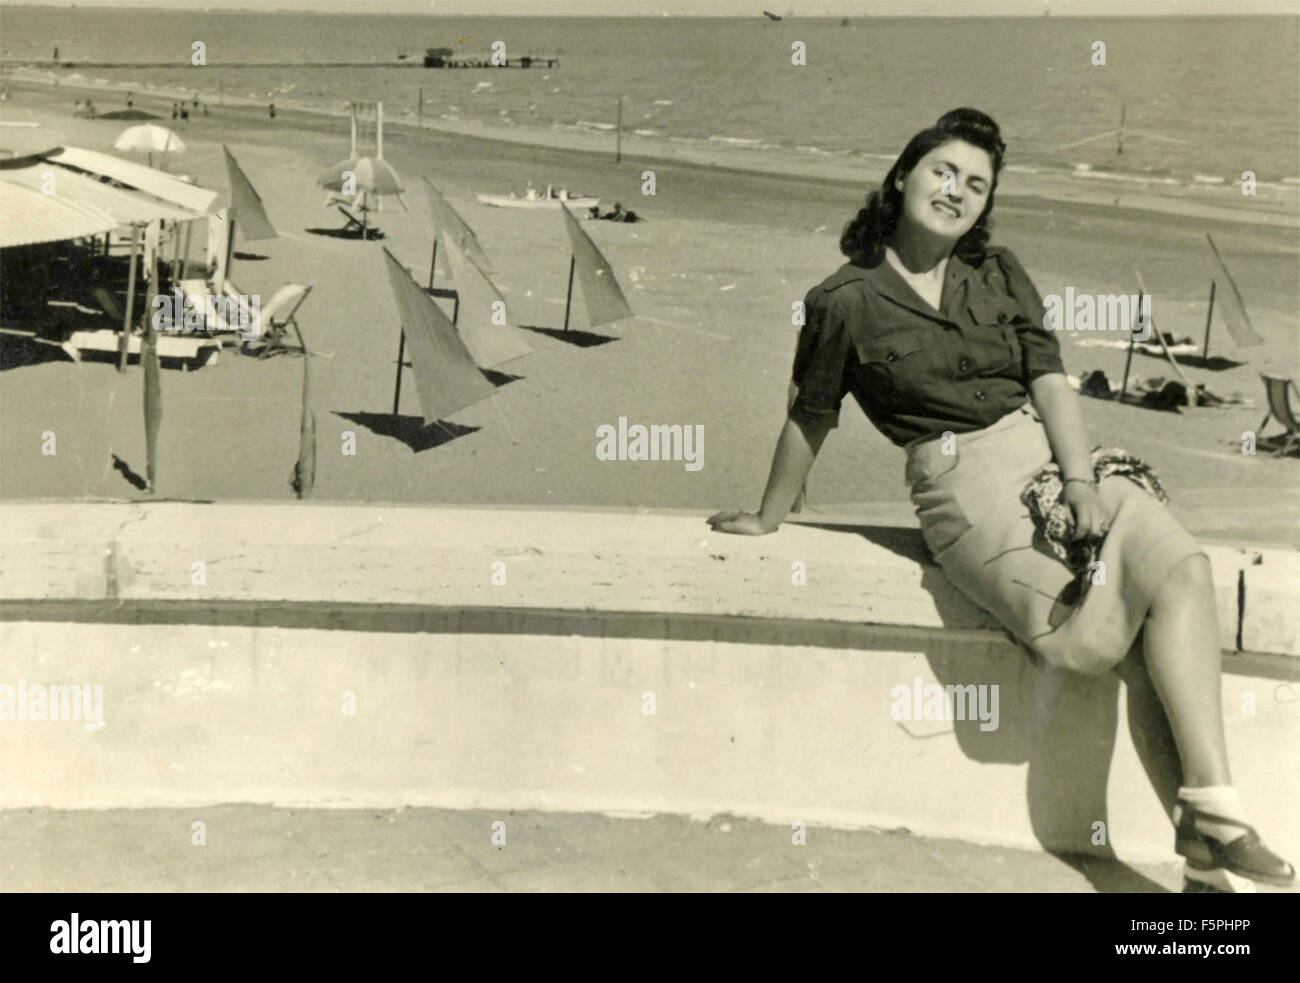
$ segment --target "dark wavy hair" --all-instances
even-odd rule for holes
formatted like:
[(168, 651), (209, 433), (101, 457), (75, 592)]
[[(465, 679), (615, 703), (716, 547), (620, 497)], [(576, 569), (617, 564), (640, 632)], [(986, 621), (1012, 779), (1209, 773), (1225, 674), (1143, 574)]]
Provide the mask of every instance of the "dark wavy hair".
[(957, 241), (954, 251), (962, 260), (974, 265), (982, 263), (990, 236), (990, 222), (998, 176), (1003, 164), (1005, 149), (997, 123), (989, 116), (978, 110), (963, 107), (944, 114), (935, 124), (912, 137), (877, 189), (870, 192), (863, 207), (845, 226), (840, 239), (840, 251), (857, 265), (870, 266), (879, 261), (885, 246), (893, 237), (902, 208), (903, 196), (896, 186), (896, 181), (907, 176), (921, 158), (937, 147), (956, 138), (988, 152), (993, 166), (993, 178), (985, 208), (973, 227)]

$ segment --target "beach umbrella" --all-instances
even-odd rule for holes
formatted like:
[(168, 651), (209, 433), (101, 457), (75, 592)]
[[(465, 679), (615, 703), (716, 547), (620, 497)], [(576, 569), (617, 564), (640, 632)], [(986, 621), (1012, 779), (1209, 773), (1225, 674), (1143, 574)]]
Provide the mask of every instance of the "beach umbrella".
[(144, 152), (148, 154), (149, 165), (152, 166), (152, 155), (155, 151), (160, 154), (185, 152), (186, 146), (178, 135), (169, 128), (155, 124), (144, 124), (127, 128), (114, 141), (114, 149), (125, 152)]
[[(377, 196), (394, 195), (400, 196), (405, 190), (396, 169), (387, 161), (377, 157), (361, 156), (350, 158), (332, 167), (318, 179), (319, 185), (332, 191), (347, 194), (365, 193)], [(345, 188), (345, 174), (350, 172), (354, 177), (354, 185)]]
[(376, 200), (374, 208), (378, 210), (381, 197), (391, 195), (396, 196), (405, 210), (406, 206), (400, 195), (405, 191), (400, 176), (390, 163), (378, 157), (359, 156), (350, 158), (332, 167), (318, 178), (318, 185), (334, 193), (355, 196), (362, 213), (363, 237), (368, 211), (372, 210), (369, 202), (372, 197)]

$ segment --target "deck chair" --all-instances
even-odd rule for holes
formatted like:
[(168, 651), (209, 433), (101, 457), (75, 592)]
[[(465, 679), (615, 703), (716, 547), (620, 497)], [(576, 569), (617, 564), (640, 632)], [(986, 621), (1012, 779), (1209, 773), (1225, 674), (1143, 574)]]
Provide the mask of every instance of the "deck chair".
[(295, 313), (302, 306), (313, 287), (294, 284), (285, 284), (260, 308), (259, 315), (251, 330), (255, 337), (245, 341), (241, 347), (242, 353), (264, 359), (279, 354), (299, 353), (305, 355), (309, 354), (299, 345), (289, 345), (285, 343), (286, 328), (292, 325), (299, 334)]
[(1269, 410), (1256, 432), (1261, 433), (1271, 418), (1275, 418), (1286, 428), (1284, 433), (1268, 440), (1278, 440), (1279, 445), (1274, 455), (1286, 455), (1300, 445), (1300, 425), (1290, 401), (1290, 392), (1295, 391), (1300, 395), (1293, 380), (1287, 377), (1260, 374), (1265, 386), (1267, 403)]
[[(349, 211), (340, 204), (336, 204), (336, 208), (346, 218), (346, 223), (342, 231), (346, 232), (351, 231), (356, 231), (362, 234), (363, 239), (368, 237), (369, 228), (368, 223), (365, 219), (358, 219)], [(363, 209), (363, 216), (366, 214)]]
[(215, 307), (211, 312), (212, 316), (208, 316), (207, 297), (212, 296), (225, 296), (233, 300), (242, 296), (236, 287), (228, 280), (223, 281), (221, 290), (214, 290), (211, 284), (203, 278), (181, 279), (176, 282), (185, 298), (193, 298), (195, 302), (204, 313), (204, 321), (201, 330), (213, 335), (230, 334), (241, 334), (245, 331), (238, 323), (230, 324), (222, 316), (220, 309)]

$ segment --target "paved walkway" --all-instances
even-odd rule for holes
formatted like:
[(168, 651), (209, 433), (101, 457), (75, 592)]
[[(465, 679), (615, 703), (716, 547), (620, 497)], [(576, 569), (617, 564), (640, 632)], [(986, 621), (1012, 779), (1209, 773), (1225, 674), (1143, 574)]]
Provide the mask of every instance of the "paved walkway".
[[(192, 810), (55, 811), (39, 809), (0, 812), (0, 891), (454, 891), (458, 892), (583, 891), (1160, 892), (1181, 889), (1180, 870), (1175, 864), (1135, 868), (1111, 861), (1058, 859), (1041, 853), (916, 837), (904, 831), (807, 830), (805, 846), (794, 846), (789, 828), (722, 816), (704, 823), (674, 816), (628, 819), (589, 814), (492, 811), (279, 809), (263, 806), (229, 805)], [(205, 823), (206, 846), (191, 845), (193, 821)], [(492, 843), (495, 822), (505, 823), (505, 846)]]

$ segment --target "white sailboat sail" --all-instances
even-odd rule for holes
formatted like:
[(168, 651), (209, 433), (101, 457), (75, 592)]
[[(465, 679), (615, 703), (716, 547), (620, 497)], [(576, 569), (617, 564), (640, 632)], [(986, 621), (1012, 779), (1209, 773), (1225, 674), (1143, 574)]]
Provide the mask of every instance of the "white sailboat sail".
[(443, 246), (449, 259), (458, 297), (458, 305), (455, 326), (478, 366), (489, 368), (533, 352), (524, 334), (510, 323), (504, 298), (476, 262), (461, 249), (452, 236), (443, 229)]
[(632, 316), (632, 312), (620, 288), (611, 265), (566, 207), (561, 206), (575, 261), (575, 266), (581, 285), (589, 316), (589, 322), (592, 326)]
[(445, 239), (454, 240), (464, 253), (472, 259), (484, 270), (490, 269), (491, 265), (484, 252), (473, 229), (468, 225), (426, 176), (425, 181), (435, 233), (443, 232)]
[(246, 242), (279, 237), (265, 211), (261, 198), (227, 147), (223, 144), (231, 191), (231, 211), (237, 224), (238, 230)]
[(494, 388), (477, 368), (472, 357), (448, 318), (388, 250), (383, 249), (409, 352), (425, 424), (430, 424), (491, 394)]

